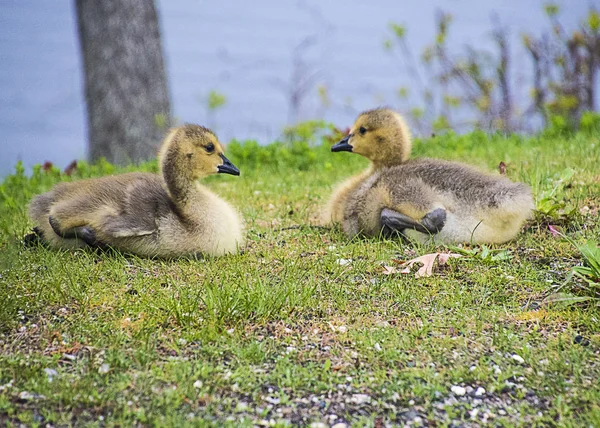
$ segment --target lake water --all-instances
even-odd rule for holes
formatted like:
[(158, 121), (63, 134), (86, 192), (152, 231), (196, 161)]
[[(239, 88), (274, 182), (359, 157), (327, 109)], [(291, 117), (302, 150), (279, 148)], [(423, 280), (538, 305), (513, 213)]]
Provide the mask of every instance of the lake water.
[[(401, 107), (395, 92), (401, 86), (411, 86), (411, 81), (397, 60), (383, 49), (383, 41), (391, 35), (387, 25), (393, 21), (407, 26), (409, 44), (416, 55), (434, 39), (435, 12), (440, 9), (454, 14), (450, 44), (458, 52), (466, 43), (485, 48), (491, 46), (490, 19), (494, 12), (509, 29), (519, 70), (528, 70), (529, 60), (519, 47), (519, 33), (526, 31), (536, 34), (549, 25), (542, 9), (545, 1), (533, 0), (377, 0), (369, 2), (334, 0), (323, 2), (312, 0), (289, 2), (273, 0), (242, 1), (160, 0), (158, 4), (174, 115), (178, 121), (200, 123), (213, 127), (223, 141), (252, 138), (266, 144), (276, 138), (287, 123), (312, 118), (323, 118), (342, 126), (350, 125), (358, 111), (384, 104)], [(27, 167), (49, 160), (62, 167), (86, 156), (86, 130), (81, 67), (73, 1), (1, 0), (0, 5), (0, 178), (12, 171), (16, 162), (21, 159)], [(592, 2), (583, 0), (564, 0), (556, 2), (561, 6), (561, 20), (566, 28), (573, 28), (585, 15)], [(290, 93), (295, 81), (294, 71), (302, 78), (315, 74), (314, 81), (296, 109), (291, 108)], [(210, 112), (206, 106), (206, 96), (213, 89), (228, 98), (223, 108)], [(316, 90), (319, 85), (327, 88), (330, 105), (324, 106)], [(308, 39), (312, 44), (299, 55), (293, 55), (297, 46)]]

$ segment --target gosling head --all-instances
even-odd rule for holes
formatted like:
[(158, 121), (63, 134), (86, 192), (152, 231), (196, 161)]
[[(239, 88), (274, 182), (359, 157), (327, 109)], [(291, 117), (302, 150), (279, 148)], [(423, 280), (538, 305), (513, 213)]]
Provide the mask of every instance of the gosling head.
[(167, 136), (159, 154), (159, 163), (163, 173), (183, 178), (194, 180), (213, 174), (220, 173), (239, 175), (240, 171), (224, 156), (223, 148), (215, 134), (209, 129), (199, 125), (188, 124), (174, 129)]
[(394, 165), (404, 162), (409, 158), (411, 149), (411, 139), (410, 132), (402, 116), (387, 107), (361, 112), (347, 136), (331, 148), (332, 152), (347, 151), (359, 154), (370, 160), (377, 166), (387, 166)]

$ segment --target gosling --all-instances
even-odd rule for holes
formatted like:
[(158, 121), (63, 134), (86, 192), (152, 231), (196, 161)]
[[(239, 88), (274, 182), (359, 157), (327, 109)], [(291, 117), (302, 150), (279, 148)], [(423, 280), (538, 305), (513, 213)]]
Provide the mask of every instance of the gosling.
[(174, 257), (198, 254), (218, 256), (237, 252), (244, 245), (243, 226), (240, 216), (233, 207), (196, 181), (211, 174), (220, 173), (239, 175), (239, 171), (224, 155), (222, 146), (213, 132), (205, 127), (189, 124), (171, 130), (163, 142), (158, 158), (162, 176), (150, 173), (131, 173), (59, 184), (50, 191), (35, 197), (29, 205), (29, 215), (37, 227), (33, 230), (52, 247), (64, 249), (105, 246), (146, 257)]
[(507, 178), (489, 175), (462, 163), (426, 158), (409, 160), (411, 149), (411, 136), (405, 120), (397, 113), (385, 107), (360, 113), (348, 136), (332, 147), (333, 152), (347, 151), (362, 155), (371, 161), (370, 167), (360, 175), (350, 178), (334, 191), (326, 210), (326, 221), (340, 224), (349, 238), (361, 233), (367, 236), (401, 236), (424, 243), (431, 242), (438, 244), (469, 243), (502, 243), (513, 239), (520, 231), (524, 222), (530, 217), (534, 206), (530, 188), (522, 183), (513, 183)]

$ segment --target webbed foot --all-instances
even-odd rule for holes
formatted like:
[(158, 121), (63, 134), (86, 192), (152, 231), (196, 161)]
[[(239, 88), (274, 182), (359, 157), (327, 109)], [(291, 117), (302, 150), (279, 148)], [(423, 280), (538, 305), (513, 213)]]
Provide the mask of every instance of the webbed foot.
[(425, 215), (419, 222), (408, 216), (388, 208), (382, 210), (380, 217), (382, 226), (382, 232), (384, 236), (389, 237), (396, 235), (404, 236), (404, 230), (409, 229), (415, 230), (422, 233), (429, 234), (437, 234), (443, 227), (446, 220), (446, 211), (441, 208), (436, 209)]
[(32, 228), (32, 232), (23, 237), (23, 244), (25, 248), (28, 248), (36, 246), (40, 244), (44, 244), (43, 235), (43, 234), (40, 228), (36, 227)]
[(428, 233), (433, 234), (437, 233), (441, 231), (445, 224), (446, 218), (446, 210), (442, 208), (438, 208), (426, 214), (421, 220), (421, 224), (427, 229)]
[(80, 239), (86, 243), (89, 247), (99, 248), (103, 249), (107, 247), (105, 243), (97, 240), (96, 233), (91, 227), (87, 226), (83, 226), (77, 227), (64, 231), (61, 230), (59, 223), (54, 217), (50, 216), (48, 217), (49, 223), (54, 231), (57, 235), (64, 239)]

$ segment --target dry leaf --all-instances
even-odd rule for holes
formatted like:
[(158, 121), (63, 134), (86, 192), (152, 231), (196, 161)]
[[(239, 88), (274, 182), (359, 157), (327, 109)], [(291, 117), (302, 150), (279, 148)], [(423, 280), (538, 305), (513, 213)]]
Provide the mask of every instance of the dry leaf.
[(389, 275), (394, 274), (398, 272), (397, 268), (390, 266), (384, 265), (383, 268), (383, 272), (381, 272), (385, 275)]
[(415, 274), (415, 278), (427, 277), (432, 276), (434, 264), (436, 259), (438, 259), (438, 263), (440, 266), (446, 264), (449, 258), (458, 258), (462, 256), (460, 254), (452, 253), (431, 253), (410, 260), (405, 262), (401, 262), (403, 266), (407, 266), (400, 273), (410, 273), (410, 268), (416, 263), (422, 263), (423, 265), (418, 270)]
[(438, 264), (441, 266), (445, 265), (450, 258), (457, 258), (461, 257), (461, 255), (456, 253), (438, 253)]

